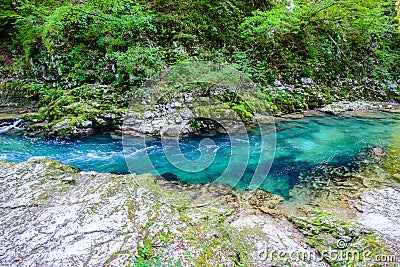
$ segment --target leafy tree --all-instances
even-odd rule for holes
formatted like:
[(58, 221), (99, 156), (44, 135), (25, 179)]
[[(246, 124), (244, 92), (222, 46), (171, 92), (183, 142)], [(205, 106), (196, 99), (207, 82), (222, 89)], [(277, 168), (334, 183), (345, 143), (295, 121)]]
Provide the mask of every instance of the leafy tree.
[[(180, 61), (198, 59), (229, 63), (234, 67), (245, 72), (262, 87), (274, 82), (277, 77), (291, 83), (302, 77), (310, 77), (322, 84), (328, 85), (333, 79), (348, 77), (360, 80), (364, 77), (371, 77), (378, 80), (393, 79), (399, 74), (400, 44), (395, 17), (399, 10), (399, 1), (391, 0), (284, 0), (265, 1), (255, 0), (242, 1), (204, 0), (185, 1), (181, 0), (166, 1), (162, 0), (84, 0), (4, 0), (0, 5), (3, 11), (0, 15), (0, 29), (13, 37), (1, 44), (9, 50), (15, 51), (18, 56), (11, 61), (16, 63), (12, 69), (22, 76), (49, 83), (59, 83), (65, 86), (73, 87), (86, 83), (112, 83), (126, 87), (138, 85), (145, 79), (168, 64), (173, 64)], [(8, 59), (12, 53), (6, 53)]]
[[(27, 16), (17, 21), (17, 44), (22, 45), (22, 49), (25, 53), (25, 61), (21, 62), (23, 69), (27, 64), (47, 62), (46, 68), (51, 69), (53, 74), (60, 80), (64, 79), (73, 86), (85, 83), (101, 82), (106, 83), (114, 82), (123, 71), (116, 68), (133, 71), (129, 75), (137, 76), (141, 79), (149, 73), (123, 65), (123, 62), (132, 65), (133, 58), (132, 51), (140, 47), (142, 55), (150, 55), (153, 45), (151, 40), (157, 31), (153, 23), (153, 17), (134, 1), (102, 0), (104, 1), (89, 1), (76, 3), (70, 2), (61, 5), (50, 12)], [(132, 56), (130, 61), (121, 59), (124, 54)], [(144, 62), (142, 57), (136, 65)], [(153, 56), (148, 60), (154, 60)]]
[(399, 26), (399, 31), (400, 29), (400, 0), (398, 0), (396, 3), (397, 17), (398, 21), (399, 20), (398, 22)]
[(14, 23), (16, 19), (20, 18), (20, 16), (16, 11), (14, 7), (13, 1), (9, 0), (3, 0), (0, 4), (0, 29), (2, 32), (12, 27), (12, 23)]
[(270, 11), (256, 11), (242, 23), (241, 28), (243, 37), (247, 47), (253, 51), (257, 59), (269, 61), (276, 69), (285, 69), (290, 64), (297, 67), (298, 75), (323, 77), (325, 72), (329, 74), (328, 80), (332, 75), (350, 75), (357, 76), (368, 75), (372, 66), (382, 66), (386, 74), (399, 60), (397, 44), (399, 43), (398, 36), (393, 36), (394, 25), (392, 21), (392, 3), (388, 1), (326, 0), (315, 1), (303, 0), (294, 1), (294, 8), (289, 8), (286, 1), (279, 1)]

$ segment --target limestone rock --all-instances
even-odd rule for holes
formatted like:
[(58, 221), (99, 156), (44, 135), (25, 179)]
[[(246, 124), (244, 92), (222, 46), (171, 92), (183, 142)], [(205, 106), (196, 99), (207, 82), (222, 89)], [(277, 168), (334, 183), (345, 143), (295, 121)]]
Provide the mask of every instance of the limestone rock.
[[(0, 162), (0, 186), (2, 190), (0, 212), (0, 266), (128, 266), (139, 262), (162, 266), (168, 265), (193, 266), (205, 262), (211, 266), (235, 266), (239, 263), (246, 266), (256, 266), (267, 265), (282, 266), (289, 262), (289, 258), (271, 258), (264, 255), (267, 251), (305, 251), (316, 253), (313, 249), (306, 245), (300, 232), (284, 218), (275, 218), (254, 209), (239, 201), (238, 193), (226, 186), (218, 185), (184, 185), (157, 179), (149, 175), (119, 175), (91, 172), (83, 172), (55, 161), (39, 158), (27, 162), (17, 163)], [(319, 262), (299, 262), (298, 266), (326, 266)], [(231, 206), (221, 201), (223, 196), (235, 196), (230, 200)], [(256, 199), (270, 199), (272, 195), (258, 193)]]

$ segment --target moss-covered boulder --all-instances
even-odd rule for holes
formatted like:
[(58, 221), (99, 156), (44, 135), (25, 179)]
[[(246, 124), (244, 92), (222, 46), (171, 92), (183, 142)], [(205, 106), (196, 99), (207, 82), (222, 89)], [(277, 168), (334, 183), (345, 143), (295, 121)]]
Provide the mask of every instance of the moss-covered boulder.
[(92, 85), (83, 85), (83, 86), (64, 91), (60, 91), (59, 95), (39, 109), (38, 113), (23, 118), (34, 123), (27, 130), (32, 133), (43, 132), (50, 137), (73, 137), (89, 135), (97, 131), (110, 130), (118, 128), (122, 123), (122, 119), (129, 101), (128, 96), (121, 92), (110, 86)]

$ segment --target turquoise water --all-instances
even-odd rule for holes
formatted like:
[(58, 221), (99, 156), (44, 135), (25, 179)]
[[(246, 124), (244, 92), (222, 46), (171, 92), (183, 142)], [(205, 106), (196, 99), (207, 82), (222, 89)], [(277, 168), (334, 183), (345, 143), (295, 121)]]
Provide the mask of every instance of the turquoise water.
[[(173, 165), (166, 157), (161, 139), (146, 140), (146, 148), (139, 153), (132, 150), (123, 152), (122, 141), (113, 139), (106, 135), (98, 135), (79, 140), (67, 142), (51, 141), (43, 139), (36, 139), (0, 134), (0, 160), (17, 161), (23, 161), (35, 156), (45, 156), (79, 168), (86, 171), (94, 170), (101, 172), (127, 173), (131, 170), (137, 173), (151, 172), (156, 175), (171, 173), (183, 182), (192, 183), (208, 183), (213, 181), (223, 173), (231, 159), (231, 164), (243, 163), (247, 157), (236, 154), (232, 155), (231, 141), (227, 135), (218, 135), (209, 137), (213, 142), (204, 142), (204, 136), (193, 136), (180, 139), (179, 146), (184, 158), (176, 157), (169, 158), (178, 168)], [(371, 118), (350, 116), (323, 116), (307, 117), (303, 119), (282, 121), (276, 123), (277, 129), (285, 129), (276, 133), (276, 148), (273, 163), (268, 158), (260, 160), (261, 140), (258, 129), (250, 131), (248, 137), (250, 146), (248, 159), (245, 163), (246, 167), (240, 181), (223, 181), (240, 188), (246, 188), (255, 171), (257, 166), (267, 166), (272, 163), (271, 169), (260, 187), (268, 191), (288, 197), (288, 192), (298, 181), (299, 174), (322, 165), (351, 165), (356, 156), (363, 150), (378, 146), (385, 147), (390, 144), (392, 134), (396, 125), (400, 125), (400, 116), (394, 114), (376, 113)], [(275, 133), (263, 131), (266, 139), (275, 139)], [(149, 168), (143, 157), (148, 157), (155, 169)], [(190, 169), (190, 162), (194, 162), (192, 167), (199, 166), (203, 163), (207, 163), (205, 167)], [(128, 161), (135, 167), (128, 168), (124, 155), (128, 155)], [(179, 165), (179, 160), (190, 160), (183, 163), (184, 167)], [(163, 146), (169, 146), (168, 142)], [(215, 154), (215, 158), (209, 156)], [(185, 165), (189, 170), (185, 171)]]

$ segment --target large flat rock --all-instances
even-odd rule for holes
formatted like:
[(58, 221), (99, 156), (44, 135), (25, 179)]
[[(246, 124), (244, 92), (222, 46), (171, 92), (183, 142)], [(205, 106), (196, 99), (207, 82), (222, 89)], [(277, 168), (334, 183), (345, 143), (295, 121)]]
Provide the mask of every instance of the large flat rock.
[[(243, 193), (239, 202), (238, 193), (224, 186), (193, 186), (174, 184), (164, 180), (160, 181), (149, 175), (117, 175), (82, 171), (45, 158), (31, 161), (19, 163), (0, 162), (0, 186), (2, 190), (2, 203), (0, 209), (0, 266), (127, 266), (134, 263), (146, 262), (161, 266), (169, 263), (190, 266), (204, 262), (213, 266), (221, 265), (232, 266), (238, 263), (255, 266), (266, 263), (281, 263), (287, 259), (267, 259), (262, 256), (265, 251), (274, 249), (282, 251), (301, 250), (312, 250), (304, 241), (303, 235), (284, 217), (274, 218), (248, 203), (273, 207), (281, 198), (260, 191), (256, 196), (257, 202), (252, 194)], [(317, 263), (313, 266), (322, 266)]]

